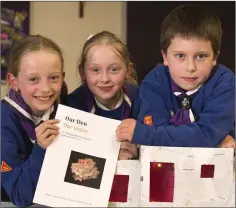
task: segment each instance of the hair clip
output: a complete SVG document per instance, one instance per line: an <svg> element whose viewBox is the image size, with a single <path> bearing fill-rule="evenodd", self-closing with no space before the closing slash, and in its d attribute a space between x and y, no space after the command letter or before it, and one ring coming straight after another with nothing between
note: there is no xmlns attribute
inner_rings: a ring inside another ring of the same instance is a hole
<svg viewBox="0 0 236 208"><path fill-rule="evenodd" d="M87 40L88 40L94 36L93 34L92 34L88 36Z"/></svg>

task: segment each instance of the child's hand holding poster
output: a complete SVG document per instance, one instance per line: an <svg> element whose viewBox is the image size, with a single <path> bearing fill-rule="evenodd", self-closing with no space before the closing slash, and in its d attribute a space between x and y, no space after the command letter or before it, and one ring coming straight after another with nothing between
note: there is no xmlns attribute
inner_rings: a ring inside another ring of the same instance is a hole
<svg viewBox="0 0 236 208"><path fill-rule="evenodd" d="M109 198L117 161L120 145L116 140L116 129L120 122L119 121L98 116L61 105L59 105L55 119L59 119L60 134L49 147L46 152L36 191L34 199L35 203L53 207L90 207L94 206L99 207L104 207L108 205Z"/></svg>

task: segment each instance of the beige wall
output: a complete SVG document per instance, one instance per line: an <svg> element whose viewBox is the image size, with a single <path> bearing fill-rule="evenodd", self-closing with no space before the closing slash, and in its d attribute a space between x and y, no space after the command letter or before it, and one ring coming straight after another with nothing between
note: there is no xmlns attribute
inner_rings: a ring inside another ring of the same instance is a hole
<svg viewBox="0 0 236 208"><path fill-rule="evenodd" d="M125 12L125 2L85 2L84 9L84 18L79 18L79 2L31 2L30 19L30 34L40 34L51 38L63 49L65 61L66 81L70 92L76 88L79 84L79 78L76 74L76 64L83 44L89 35L105 30L109 30L119 36L125 41L125 33L126 35L125 26L126 19ZM6 93L6 86L1 86L1 97Z"/></svg>

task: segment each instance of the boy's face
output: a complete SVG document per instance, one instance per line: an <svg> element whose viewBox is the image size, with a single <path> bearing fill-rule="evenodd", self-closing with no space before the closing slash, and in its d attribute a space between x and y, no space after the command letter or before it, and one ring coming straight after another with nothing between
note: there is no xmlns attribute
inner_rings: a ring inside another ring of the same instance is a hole
<svg viewBox="0 0 236 208"><path fill-rule="evenodd" d="M163 61L164 59L164 65L168 66L170 71L171 76L173 80L178 86L187 91L195 89L202 84L207 80L212 69L216 64L216 57L214 57L213 48L212 50L211 42L206 40L194 38L190 38L188 39L179 37L175 37L171 42L171 43L167 50L167 54L162 51Z"/></svg>

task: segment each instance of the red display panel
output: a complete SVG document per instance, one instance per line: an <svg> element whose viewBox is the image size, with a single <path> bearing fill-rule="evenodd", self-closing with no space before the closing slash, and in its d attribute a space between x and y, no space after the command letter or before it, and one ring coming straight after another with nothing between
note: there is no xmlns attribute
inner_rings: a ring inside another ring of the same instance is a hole
<svg viewBox="0 0 236 208"><path fill-rule="evenodd" d="M150 202L173 202L174 190L174 163L153 162L150 162L150 199L149 197Z"/></svg>
<svg viewBox="0 0 236 208"><path fill-rule="evenodd" d="M128 188L129 179L129 175L115 175L113 181L113 183L111 192L109 201L112 202L127 202Z"/></svg>

